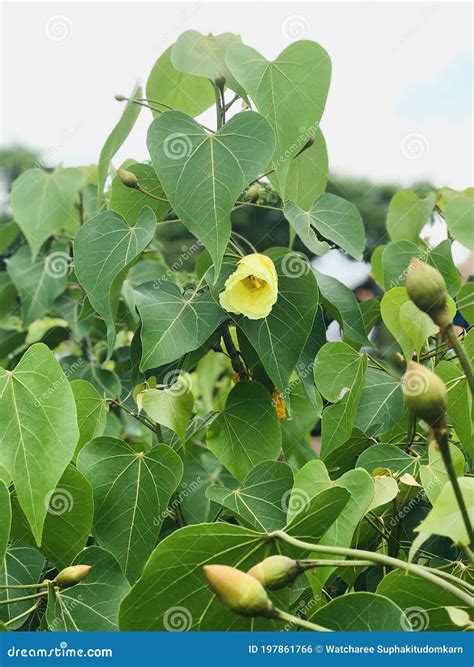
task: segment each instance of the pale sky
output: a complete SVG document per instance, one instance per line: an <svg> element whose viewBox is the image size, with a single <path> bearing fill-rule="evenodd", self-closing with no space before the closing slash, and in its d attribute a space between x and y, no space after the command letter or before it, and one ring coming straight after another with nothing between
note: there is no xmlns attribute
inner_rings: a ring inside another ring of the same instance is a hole
<svg viewBox="0 0 474 667"><path fill-rule="evenodd" d="M194 29L204 33L239 32L244 42L258 49L268 58L276 57L296 36L312 39L324 46L332 60L333 72L329 97L321 125L327 139L331 172L406 185L423 180L460 189L472 185L472 6L468 3L444 2L218 2L67 2L55 3L14 1L2 3L1 144L21 143L40 149L45 163L75 165L97 162L102 145L124 107L114 100L115 93L129 94L137 80L144 84L155 59L185 30ZM147 159L145 136L150 118L145 110L125 145L114 161L116 167L126 158Z"/></svg>

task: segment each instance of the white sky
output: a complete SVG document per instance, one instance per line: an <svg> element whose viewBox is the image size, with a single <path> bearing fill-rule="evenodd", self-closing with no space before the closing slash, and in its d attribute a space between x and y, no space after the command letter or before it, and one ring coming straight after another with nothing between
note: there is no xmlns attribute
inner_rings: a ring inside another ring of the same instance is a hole
<svg viewBox="0 0 474 667"><path fill-rule="evenodd" d="M183 30L194 29L207 33L235 32L269 58L274 57L289 44L294 33L318 41L330 54L334 68L329 97L321 125L327 139L331 171L341 174L406 184L426 179L437 185L464 188L472 183L472 6L468 3L442 2L218 2L67 2L55 3L14 1L2 3L1 144L22 143L42 150L45 163L84 164L97 161L102 144L124 108L114 100L115 93L130 93L136 80L144 83L156 58ZM145 139L149 115L144 110L132 134L114 162L117 166L125 157L147 158Z"/></svg>

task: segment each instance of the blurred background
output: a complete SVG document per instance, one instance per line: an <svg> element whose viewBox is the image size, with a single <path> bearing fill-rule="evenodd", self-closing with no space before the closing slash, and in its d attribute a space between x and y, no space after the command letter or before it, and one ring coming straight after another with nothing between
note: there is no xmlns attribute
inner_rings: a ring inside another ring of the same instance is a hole
<svg viewBox="0 0 474 667"><path fill-rule="evenodd" d="M330 178L327 189L357 204L368 232L365 262L353 263L335 251L317 260L319 270L334 275L354 289L366 283L372 249L386 241L385 220L388 203L398 188L409 187L420 193L445 186L461 190L472 184L472 80L472 4L452 2L218 2L117 2L23 2L17 0L1 3L2 33L0 172L0 216L4 222L9 219L8 192L12 182L21 171L37 164L50 169L61 163L68 166L97 162L104 140L124 109L113 97L118 93L128 95L138 81L144 84L156 59L184 30L195 29L205 33L235 32L270 59L296 39L317 40L329 53L334 67L327 106L321 123L329 153ZM286 242L287 226L275 225L273 214L251 213L248 208L238 218L239 229L259 244L259 249ZM147 160L146 131L150 118L143 112L134 130L114 160L116 168L124 159ZM464 273L472 271L472 256L455 244L455 261ZM446 237L446 229L434 219L423 234L436 243ZM181 248L186 235L169 225L168 252ZM211 110L201 117L205 124L214 123L214 114Z"/></svg>

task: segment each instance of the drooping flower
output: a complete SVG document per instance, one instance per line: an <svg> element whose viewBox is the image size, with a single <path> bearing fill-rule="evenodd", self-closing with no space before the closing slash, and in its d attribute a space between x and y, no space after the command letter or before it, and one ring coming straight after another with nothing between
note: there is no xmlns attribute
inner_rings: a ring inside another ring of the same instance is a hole
<svg viewBox="0 0 474 667"><path fill-rule="evenodd" d="M242 258L239 262L236 270L225 282L224 289L219 296L220 305L227 311L238 315L242 314L252 320L262 319L269 315L278 297L278 278L273 261L265 255L254 253Z"/></svg>

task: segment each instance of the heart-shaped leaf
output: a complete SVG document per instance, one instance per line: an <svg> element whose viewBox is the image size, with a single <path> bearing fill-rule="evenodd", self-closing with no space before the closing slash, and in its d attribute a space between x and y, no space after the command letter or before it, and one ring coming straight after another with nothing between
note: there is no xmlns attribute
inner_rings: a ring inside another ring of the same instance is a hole
<svg viewBox="0 0 474 667"><path fill-rule="evenodd" d="M181 480L183 465L178 455L167 445L156 445L147 451L140 451L113 437L100 437L89 442L81 451L78 457L78 466L93 488L95 509L93 531L99 544L110 551L116 558L130 581L135 581L154 547L165 516L169 499Z"/></svg>
<svg viewBox="0 0 474 667"><path fill-rule="evenodd" d="M207 488L206 497L219 504L239 519L243 524L255 529L269 532L283 528L286 522L286 500L293 485L293 475L290 467L286 463L275 461L264 461L250 471L239 488L231 489L216 485Z"/></svg>
<svg viewBox="0 0 474 667"><path fill-rule="evenodd" d="M142 322L141 334L142 352L141 370L158 367L176 360L185 354L200 347L216 329L223 317L223 311L207 290L198 294L191 292L184 295L177 285L165 280L158 280L156 284L150 283L143 285L135 292L137 306Z"/></svg>
<svg viewBox="0 0 474 667"><path fill-rule="evenodd" d="M43 526L47 512L46 495L55 489L65 469L72 457L79 435L76 417L74 397L68 381L53 353L43 344L38 343L29 348L13 371L6 371L0 367L0 421L3 425L0 434L0 464L6 469L14 483L19 502L29 522L36 541L40 545Z"/></svg>
<svg viewBox="0 0 474 667"><path fill-rule="evenodd" d="M323 193L317 197L310 209L306 211L293 202L288 202L284 208L285 216L306 245L308 241L314 246L309 248L321 256L329 247L323 242L317 240L313 228L317 230L322 236L332 241L357 260L361 260L365 242L365 237L363 221L356 207L351 202L329 193Z"/></svg>
<svg viewBox="0 0 474 667"><path fill-rule="evenodd" d="M313 41L301 40L290 45L273 61L267 61L257 50L242 44L235 44L227 49L226 62L231 72L254 102L258 110L270 123L275 133L276 143L272 158L273 169L279 170L280 192L284 191L285 183L291 159L299 153L310 137L316 134L325 105L331 76L331 65L329 57L325 50Z"/></svg>
<svg viewBox="0 0 474 667"><path fill-rule="evenodd" d="M274 147L273 131L264 117L255 112L245 112L237 114L216 133L209 134L192 118L181 112L170 111L162 114L152 122L148 134L148 148L156 171L172 207L183 223L203 244L210 253L218 275L223 255L230 237L231 228L230 215L237 198L251 181L259 175L272 155Z"/></svg>
<svg viewBox="0 0 474 667"><path fill-rule="evenodd" d="M91 569L87 576L78 584L70 588L58 591L50 590L48 597L48 604L46 612L46 619L49 630L58 632L73 631L96 632L108 632L118 630L118 612L121 601L130 590L130 586L115 558L107 551L96 546L92 546L82 551L75 559L73 564L81 564L90 565Z"/></svg>
<svg viewBox="0 0 474 667"><path fill-rule="evenodd" d="M281 433L280 428L270 394L262 384L255 382L244 381L237 383L227 397L225 408L217 418L212 422L207 435L207 444L209 448L238 480L243 481L246 475L259 463L266 460L277 459L281 449Z"/></svg>
<svg viewBox="0 0 474 667"><path fill-rule="evenodd" d="M153 238L156 227L156 217L150 208L143 208L135 226L130 227L121 216L112 211L100 213L81 227L74 242L75 272L78 280L86 292L92 306L104 320L107 327L108 356L112 353L116 338L115 327L115 319L122 282L128 270Z"/></svg>
<svg viewBox="0 0 474 667"><path fill-rule="evenodd" d="M190 389L189 376L178 371L176 379L173 375L172 380L176 380L169 386L157 389L146 389L138 394L137 401L140 410L144 410L151 419L175 432L183 443L194 405L194 398Z"/></svg>

